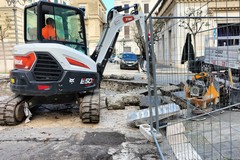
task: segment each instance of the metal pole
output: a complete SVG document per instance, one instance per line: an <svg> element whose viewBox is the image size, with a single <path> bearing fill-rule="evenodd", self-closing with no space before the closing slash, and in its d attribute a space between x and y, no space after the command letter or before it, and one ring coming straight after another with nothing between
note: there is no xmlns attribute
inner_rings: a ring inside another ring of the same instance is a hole
<svg viewBox="0 0 240 160"><path fill-rule="evenodd" d="M147 17L146 20L147 21L151 15L162 1L163 0L158 0L151 11L150 12Z"/></svg>
<svg viewBox="0 0 240 160"><path fill-rule="evenodd" d="M16 5L16 1L14 1L13 4L13 9L14 17L15 31L16 44L18 44L19 43L18 38L18 34L17 21L16 11L17 11Z"/></svg>
<svg viewBox="0 0 240 160"><path fill-rule="evenodd" d="M159 153L162 160L166 160L165 159L162 153L162 152L155 135L153 131L153 120L152 105L151 101L152 99L151 90L150 71L149 50L148 31L147 27L145 27L145 38L146 36L145 43L145 48L147 64L147 69L148 85L148 95L149 105L150 119L151 133L154 139L154 141L157 147ZM156 129L158 134L159 132L159 128L158 119L157 122L157 126ZM156 107L156 98L155 96L156 90L154 90L154 94L155 100L154 98L155 104L155 109ZM156 76L153 77L155 77L154 82L154 88L156 88ZM154 66L153 69L153 75L156 75L155 68ZM158 111L155 113L158 118ZM147 21L145 21L145 26L147 26ZM152 52L154 52L153 51L152 46L151 48ZM151 25L150 23L150 29L152 26ZM152 40L151 38L151 42L152 44ZM151 19L150 20L151 22Z"/></svg>
<svg viewBox="0 0 240 160"><path fill-rule="evenodd" d="M188 70L187 73L188 75L188 79L190 74L189 72L190 62L190 42L191 44L190 39L188 36L188 33L187 35L187 41L188 39L187 43L188 47L187 53L188 51L187 55L188 53L188 68L187 66ZM190 104L191 102L190 101L192 100L188 99L187 102L187 117L190 117L191 115L192 109L190 108L192 108Z"/></svg>
<svg viewBox="0 0 240 160"><path fill-rule="evenodd" d="M147 65L146 63L147 71L148 87L148 96L149 106L150 118L150 122L151 130L153 130L153 119L152 106L151 99L152 101L151 88L150 73L149 54L149 47L148 49L149 45L148 38L147 39L148 35L148 30L146 26L147 26L147 22L145 20L145 38L146 36L145 43L145 50Z"/></svg>
<svg viewBox="0 0 240 160"><path fill-rule="evenodd" d="M161 160L165 160L165 159L162 152L159 144L156 137L154 132L151 130L151 133L154 139L154 141L157 147Z"/></svg>
<svg viewBox="0 0 240 160"><path fill-rule="evenodd" d="M150 28L149 26L150 30L150 42L151 46L150 50L151 50L152 63L151 66L152 64L153 83L154 91L154 102L155 112L156 128L158 134L159 132L159 115L157 103L157 94L156 79L156 68L155 64L156 62L154 48L153 33L152 18L153 17L150 17L149 22Z"/></svg>

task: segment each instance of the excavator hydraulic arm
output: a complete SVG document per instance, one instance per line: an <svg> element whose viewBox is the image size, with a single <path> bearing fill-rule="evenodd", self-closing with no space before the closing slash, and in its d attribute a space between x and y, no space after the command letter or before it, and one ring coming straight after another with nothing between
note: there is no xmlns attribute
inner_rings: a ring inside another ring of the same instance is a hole
<svg viewBox="0 0 240 160"><path fill-rule="evenodd" d="M136 23L136 26L138 30L139 35L141 35L141 40L144 42L146 40L145 33L145 17L139 4L135 4L132 6L125 7L119 6L115 7L110 10L107 17L107 22L104 26L104 30L100 40L99 41L98 45L96 47L94 52L91 56L91 57L97 64L97 66L98 72L100 76L100 80L105 68L107 62L112 53L118 37L120 31L123 26L129 25L129 23L134 22ZM120 12L127 10L131 10L129 9L134 9L129 13L131 14L124 14Z"/></svg>

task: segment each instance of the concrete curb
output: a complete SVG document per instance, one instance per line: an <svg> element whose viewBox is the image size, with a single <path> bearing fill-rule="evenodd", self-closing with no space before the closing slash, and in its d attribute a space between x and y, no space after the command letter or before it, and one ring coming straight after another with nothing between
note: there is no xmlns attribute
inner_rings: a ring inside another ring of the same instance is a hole
<svg viewBox="0 0 240 160"><path fill-rule="evenodd" d="M156 74L185 74L189 73L192 74L192 73L186 70L182 70L181 68L181 70L175 69L166 69L168 70L160 69L156 69Z"/></svg>
<svg viewBox="0 0 240 160"><path fill-rule="evenodd" d="M151 132L151 128L149 124L142 124L139 126L140 130L140 131L144 136L145 137L151 142L154 142L154 140L153 136ZM157 133L155 129L153 127L153 132L155 135L158 142L162 142L163 141L162 136L162 134L161 133Z"/></svg>

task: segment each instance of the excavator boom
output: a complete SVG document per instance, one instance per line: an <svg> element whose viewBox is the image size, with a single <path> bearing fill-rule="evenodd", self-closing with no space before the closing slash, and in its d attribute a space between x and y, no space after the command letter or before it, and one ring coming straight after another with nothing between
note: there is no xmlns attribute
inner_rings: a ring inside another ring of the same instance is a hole
<svg viewBox="0 0 240 160"><path fill-rule="evenodd" d="M143 13L139 4L134 4L133 6L129 6L124 8L122 6L118 6L111 9L108 14L107 18L107 22L104 26L104 30L100 40L94 52L91 56L91 58L95 61L96 61L98 72L100 76L101 77L104 71L107 62L113 51L116 42L120 31L123 26L129 25L129 23L135 22L138 30L139 35L141 35L141 40L144 41L146 40L145 33L145 18L144 13ZM129 14L124 13L120 13L126 10L131 10L129 9L134 9Z"/></svg>

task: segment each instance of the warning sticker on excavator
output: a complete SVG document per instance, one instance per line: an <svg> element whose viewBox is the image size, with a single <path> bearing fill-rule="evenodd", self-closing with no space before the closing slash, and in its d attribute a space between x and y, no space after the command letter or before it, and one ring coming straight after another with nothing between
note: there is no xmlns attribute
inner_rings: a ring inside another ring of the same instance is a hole
<svg viewBox="0 0 240 160"><path fill-rule="evenodd" d="M15 84L15 79L13 78L11 78L10 81L12 84Z"/></svg>

